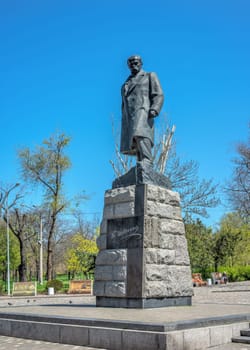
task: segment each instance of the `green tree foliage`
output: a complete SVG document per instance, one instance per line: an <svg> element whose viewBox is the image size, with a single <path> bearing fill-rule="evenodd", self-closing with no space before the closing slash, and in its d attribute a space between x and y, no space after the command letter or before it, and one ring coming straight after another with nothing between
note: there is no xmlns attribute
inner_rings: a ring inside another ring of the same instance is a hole
<svg viewBox="0 0 250 350"><path fill-rule="evenodd" d="M6 274L7 258L7 248L6 229L6 225L2 220L0 223L0 248L1 246L0 253L0 274L2 277L2 279L5 279ZM20 255L19 244L17 239L10 230L10 270L14 271L18 269L20 262Z"/></svg>
<svg viewBox="0 0 250 350"><path fill-rule="evenodd" d="M95 260L98 250L95 240L88 239L84 237L78 233L73 236L71 240L72 244L72 247L68 249L67 256L68 270L72 273L73 277L76 273L82 273L85 275L94 272Z"/></svg>
<svg viewBox="0 0 250 350"><path fill-rule="evenodd" d="M230 213L225 216L221 221L220 226L220 230L216 233L215 238L215 258L216 266L222 265L226 265L232 267L238 265L250 265L250 226L243 221L241 217L238 213Z"/></svg>
<svg viewBox="0 0 250 350"><path fill-rule="evenodd" d="M206 228L198 218L196 221L191 220L185 224L187 243L188 241L188 248L192 270L193 272L197 271L201 272L204 278L213 268L214 263L213 250L214 246L213 235L211 228Z"/></svg>
<svg viewBox="0 0 250 350"><path fill-rule="evenodd" d="M36 185L41 185L44 192L44 196L45 202L50 211L50 221L48 224L47 261L47 279L51 280L53 276L53 261L54 237L58 215L64 210L67 205L67 202L63 193L63 177L66 171L70 166L70 160L64 153L65 149L68 145L70 141L70 138L63 134L57 134L52 136L48 139L43 141L42 146L38 146L35 151L25 148L19 151L19 158L21 163L23 178L27 181Z"/></svg>

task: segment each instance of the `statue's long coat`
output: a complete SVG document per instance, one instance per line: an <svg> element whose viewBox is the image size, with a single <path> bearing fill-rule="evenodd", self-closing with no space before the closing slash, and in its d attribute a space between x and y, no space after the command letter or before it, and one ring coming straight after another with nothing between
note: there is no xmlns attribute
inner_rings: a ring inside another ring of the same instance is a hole
<svg viewBox="0 0 250 350"><path fill-rule="evenodd" d="M164 99L162 89L156 73L148 73L142 70L134 77L130 76L122 86L122 119L121 136L120 149L121 153L126 154L135 155L135 150L134 137L138 136L145 137L151 140L152 147L154 143L154 118L148 118L149 109L154 109L159 115Z"/></svg>

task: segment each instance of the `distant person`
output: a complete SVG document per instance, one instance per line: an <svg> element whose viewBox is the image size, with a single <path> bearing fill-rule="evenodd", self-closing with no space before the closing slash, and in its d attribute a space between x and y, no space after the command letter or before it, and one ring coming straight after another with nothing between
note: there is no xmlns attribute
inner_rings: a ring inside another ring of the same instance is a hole
<svg viewBox="0 0 250 350"><path fill-rule="evenodd" d="M226 272L223 272L222 274L221 281L222 279L222 283L227 284L228 280L228 278Z"/></svg>
<svg viewBox="0 0 250 350"><path fill-rule="evenodd" d="M135 55L128 58L127 63L130 70L131 74L122 86L122 117L121 138L120 149L121 153L136 156L138 161L152 165L152 148L154 144L154 118L159 114L163 104L164 98L162 89L157 76L154 72L148 73L142 69L143 62L140 56Z"/></svg>

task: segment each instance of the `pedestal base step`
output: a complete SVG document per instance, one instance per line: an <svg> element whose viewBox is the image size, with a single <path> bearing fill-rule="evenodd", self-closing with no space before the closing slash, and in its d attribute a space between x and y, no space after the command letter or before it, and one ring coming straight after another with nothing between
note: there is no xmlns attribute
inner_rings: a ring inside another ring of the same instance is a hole
<svg viewBox="0 0 250 350"><path fill-rule="evenodd" d="M185 297L161 298L129 298L107 297L100 297L96 296L96 307L105 307L128 308L137 308L141 309L150 308L154 308L174 306L192 306L192 298L189 296Z"/></svg>

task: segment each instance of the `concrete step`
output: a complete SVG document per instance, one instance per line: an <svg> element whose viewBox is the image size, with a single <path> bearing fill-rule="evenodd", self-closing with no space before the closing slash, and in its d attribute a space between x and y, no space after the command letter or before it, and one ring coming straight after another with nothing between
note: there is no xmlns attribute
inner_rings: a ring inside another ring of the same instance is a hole
<svg viewBox="0 0 250 350"><path fill-rule="evenodd" d="M249 328L249 315L234 315L219 317L202 318L193 320L183 320L176 322L146 322L131 320L105 319L105 315L106 309L101 312L103 312L103 318L90 318L63 316L47 315L22 313L0 312L0 335L10 337L23 338L49 342L54 343L66 344L113 350L171 350L184 349L184 341L185 343L185 349L204 349L204 343L209 348L230 342L232 334L240 335L240 330ZM117 316L119 319L119 310Z"/></svg>
<svg viewBox="0 0 250 350"><path fill-rule="evenodd" d="M0 335L12 337L36 340L62 344L66 344L82 346L87 346L93 348L131 350L166 350L166 337L164 325L158 324L150 324L116 321L112 321L89 319L71 318L51 316L16 314L0 313Z"/></svg>
<svg viewBox="0 0 250 350"><path fill-rule="evenodd" d="M250 337L250 327L249 329L241 330L241 335L244 336Z"/></svg>
<svg viewBox="0 0 250 350"><path fill-rule="evenodd" d="M250 344L250 337L244 336L240 336L238 337L234 337L232 338L232 342L237 343Z"/></svg>
<svg viewBox="0 0 250 350"><path fill-rule="evenodd" d="M233 337L232 340L233 343L237 343L250 344L250 328L246 329L240 331L240 336L236 337Z"/></svg>

